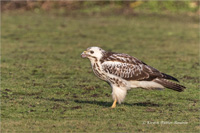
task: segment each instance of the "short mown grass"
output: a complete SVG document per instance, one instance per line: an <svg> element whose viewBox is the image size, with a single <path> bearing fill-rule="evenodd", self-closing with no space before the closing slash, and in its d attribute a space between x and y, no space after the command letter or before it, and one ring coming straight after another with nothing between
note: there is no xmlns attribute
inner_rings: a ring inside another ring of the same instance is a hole
<svg viewBox="0 0 200 133"><path fill-rule="evenodd" d="M112 15L78 15L74 16L68 15L49 13L38 13L26 12L22 13L6 12L2 13L1 26L1 113L1 132L8 132L36 131L47 132L164 132L189 132L196 132L200 130L199 121L199 53L198 40L199 29L198 18L189 16L161 15ZM91 46L99 46L106 50L129 54L162 71L179 79L181 84L187 87L185 91L180 93L167 89L163 91L148 91L141 89L133 89L129 91L123 104L119 105L114 109L110 109L112 102L110 85L100 80L93 74L89 61L80 57L80 55L86 48ZM175 122L183 122L178 124Z"/></svg>

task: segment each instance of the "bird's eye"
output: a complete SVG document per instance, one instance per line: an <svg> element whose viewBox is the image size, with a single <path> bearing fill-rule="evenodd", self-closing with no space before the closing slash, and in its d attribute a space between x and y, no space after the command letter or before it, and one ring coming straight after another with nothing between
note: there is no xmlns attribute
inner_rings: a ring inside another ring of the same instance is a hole
<svg viewBox="0 0 200 133"><path fill-rule="evenodd" d="M93 52L95 51L90 51L91 54L95 53Z"/></svg>

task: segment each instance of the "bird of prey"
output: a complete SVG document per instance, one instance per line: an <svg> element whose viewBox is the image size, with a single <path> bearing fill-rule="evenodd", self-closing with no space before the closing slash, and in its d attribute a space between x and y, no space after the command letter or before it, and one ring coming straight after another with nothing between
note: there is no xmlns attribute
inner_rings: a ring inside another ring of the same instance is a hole
<svg viewBox="0 0 200 133"><path fill-rule="evenodd" d="M101 79L109 83L112 88L112 97L114 102L113 103L111 107L111 108L115 108L117 101L120 105L122 101L123 102L128 90L131 88L135 88L154 89L159 89L168 88L179 92L183 91L186 87L185 87L169 80L171 80L179 82L177 79L171 76L161 72L154 68L139 60L138 59L127 54L121 53L108 52L98 47L90 47L80 55L84 58L88 58L90 60L93 71L96 76Z"/></svg>

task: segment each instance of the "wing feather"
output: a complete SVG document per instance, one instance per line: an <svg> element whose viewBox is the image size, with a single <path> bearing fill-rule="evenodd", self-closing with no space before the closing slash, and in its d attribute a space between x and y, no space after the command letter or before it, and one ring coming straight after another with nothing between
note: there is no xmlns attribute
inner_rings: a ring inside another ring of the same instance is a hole
<svg viewBox="0 0 200 133"><path fill-rule="evenodd" d="M126 54L118 54L112 53L114 54L111 54L107 57L102 61L102 67L105 72L115 75L127 80L143 80L150 81L158 77L162 77L162 73L158 71L158 70L154 68L149 66L143 62L133 57Z"/></svg>

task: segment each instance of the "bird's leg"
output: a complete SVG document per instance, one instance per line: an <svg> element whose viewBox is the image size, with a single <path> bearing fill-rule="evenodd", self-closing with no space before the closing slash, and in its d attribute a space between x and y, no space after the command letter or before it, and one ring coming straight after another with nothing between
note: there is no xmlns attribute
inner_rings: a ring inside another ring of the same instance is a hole
<svg viewBox="0 0 200 133"><path fill-rule="evenodd" d="M111 108L115 108L116 107L117 99L115 99L111 107Z"/></svg>

